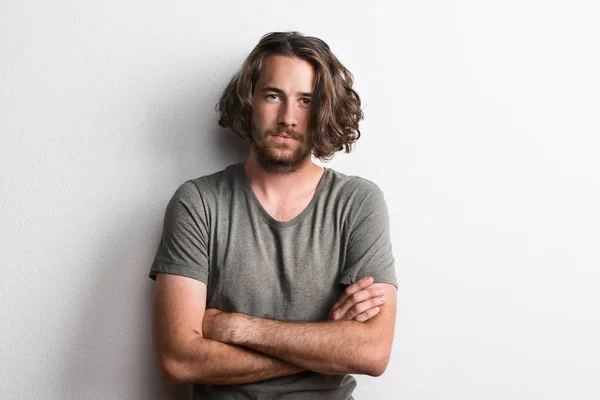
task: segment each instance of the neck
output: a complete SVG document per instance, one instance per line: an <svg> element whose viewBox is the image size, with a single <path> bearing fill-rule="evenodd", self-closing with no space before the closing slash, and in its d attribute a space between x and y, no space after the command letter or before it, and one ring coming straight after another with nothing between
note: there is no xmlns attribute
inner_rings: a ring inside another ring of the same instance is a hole
<svg viewBox="0 0 600 400"><path fill-rule="evenodd" d="M251 152L250 156L244 166L246 174L254 191L258 191L269 197L293 196L303 192L310 188L316 188L323 172L323 168L317 165L308 157L305 162L292 171L287 171L271 170L266 168L259 163L255 155Z"/></svg>

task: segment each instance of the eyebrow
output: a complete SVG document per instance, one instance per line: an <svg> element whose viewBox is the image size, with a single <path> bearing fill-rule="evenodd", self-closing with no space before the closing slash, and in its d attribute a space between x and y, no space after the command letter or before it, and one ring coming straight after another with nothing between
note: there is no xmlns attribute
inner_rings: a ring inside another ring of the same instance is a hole
<svg viewBox="0 0 600 400"><path fill-rule="evenodd" d="M284 91L278 88L274 87L267 86L262 89L261 92L274 92L280 94L285 94ZM300 92L300 95L304 97L312 97L312 93L306 92Z"/></svg>

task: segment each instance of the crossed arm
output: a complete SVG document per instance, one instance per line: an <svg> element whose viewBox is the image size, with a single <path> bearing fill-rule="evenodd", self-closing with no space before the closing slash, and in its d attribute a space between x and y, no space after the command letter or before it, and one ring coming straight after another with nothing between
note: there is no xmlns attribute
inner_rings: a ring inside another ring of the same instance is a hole
<svg viewBox="0 0 600 400"><path fill-rule="evenodd" d="M206 285L196 280L170 274L158 274L155 291L153 329L158 364L162 374L169 383L235 384L252 382L296 373L308 370L328 374L360 373L378 376L385 370L390 356L395 320L396 289L392 284L375 284L362 280L348 287L344 295L332 308L329 322L304 323L286 322L256 318L243 314L222 312L215 309L206 309ZM385 305L377 306L382 300L378 290L383 293Z"/></svg>

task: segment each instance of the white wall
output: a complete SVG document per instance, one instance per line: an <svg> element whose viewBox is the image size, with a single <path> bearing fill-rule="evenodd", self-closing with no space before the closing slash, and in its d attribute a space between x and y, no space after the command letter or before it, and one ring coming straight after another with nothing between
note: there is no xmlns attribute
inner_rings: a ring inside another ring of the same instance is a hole
<svg viewBox="0 0 600 400"><path fill-rule="evenodd" d="M223 86L264 32L295 29L325 39L352 72L366 106L361 138L354 154L337 156L330 165L344 172L369 177L383 188L389 201L399 282L399 312L393 358L384 377L360 379L356 399L594 399L600 397L600 293L600 176L600 4L596 1L490 1L444 0L384 2L312 1L122 2L4 0L0 8L0 393L1 399L174 399L185 390L167 389L158 378L151 353L150 304L153 284L146 276L157 245L165 204L181 181L214 171L243 157L244 148L236 138L217 128L214 107Z"/></svg>

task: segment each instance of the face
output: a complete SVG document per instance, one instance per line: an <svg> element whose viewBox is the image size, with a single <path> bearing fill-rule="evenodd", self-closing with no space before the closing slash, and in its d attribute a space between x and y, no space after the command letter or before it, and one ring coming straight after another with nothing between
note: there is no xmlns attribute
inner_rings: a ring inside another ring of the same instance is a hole
<svg viewBox="0 0 600 400"><path fill-rule="evenodd" d="M310 135L307 129L311 112L312 95L314 82L314 68L306 61L301 59L274 55L265 58L261 71L252 96L252 154L266 170L293 171L297 169L310 159L311 151L311 144Z"/></svg>

